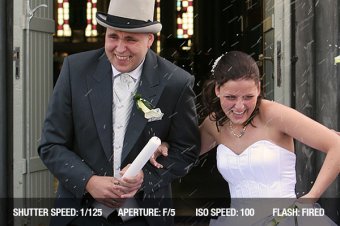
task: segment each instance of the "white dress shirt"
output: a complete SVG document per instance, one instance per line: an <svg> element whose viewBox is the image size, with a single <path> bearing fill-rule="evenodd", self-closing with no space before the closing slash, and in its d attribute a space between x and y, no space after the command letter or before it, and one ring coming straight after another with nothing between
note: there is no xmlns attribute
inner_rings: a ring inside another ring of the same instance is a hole
<svg viewBox="0 0 340 226"><path fill-rule="evenodd" d="M143 63L141 63L136 69L126 74L118 71L112 66L113 74L113 103L112 107L113 117L113 169L114 177L120 177L119 173L121 169L121 157L125 134L128 123L133 105L133 96L137 89L142 71L142 67Z"/></svg>

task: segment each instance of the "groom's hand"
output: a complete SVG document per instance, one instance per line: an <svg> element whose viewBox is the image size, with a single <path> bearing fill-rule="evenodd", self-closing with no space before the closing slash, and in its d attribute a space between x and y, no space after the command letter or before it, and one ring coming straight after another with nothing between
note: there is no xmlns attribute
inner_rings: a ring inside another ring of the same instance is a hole
<svg viewBox="0 0 340 226"><path fill-rule="evenodd" d="M122 193L122 195L120 197L124 199L128 198L132 198L137 192L140 189L144 179L144 174L142 170L140 170L138 174L136 176L132 177L128 177L120 178L119 181L118 188ZM129 168L131 164L129 164L121 170L120 174L121 174L122 177L128 168Z"/></svg>
<svg viewBox="0 0 340 226"><path fill-rule="evenodd" d="M99 176L95 175L91 177L86 185L86 189L91 195L97 201L111 208L116 208L122 206L125 200L121 197L124 193L119 189L120 187L119 186L120 180L116 178L108 176Z"/></svg>

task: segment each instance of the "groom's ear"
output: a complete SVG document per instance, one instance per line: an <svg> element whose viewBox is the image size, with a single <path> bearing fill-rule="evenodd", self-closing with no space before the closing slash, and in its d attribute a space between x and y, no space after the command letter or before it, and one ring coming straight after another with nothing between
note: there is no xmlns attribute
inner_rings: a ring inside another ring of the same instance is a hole
<svg viewBox="0 0 340 226"><path fill-rule="evenodd" d="M148 42L147 46L149 49L152 45L154 41L154 37L155 39L154 34L150 33L146 35L148 35Z"/></svg>

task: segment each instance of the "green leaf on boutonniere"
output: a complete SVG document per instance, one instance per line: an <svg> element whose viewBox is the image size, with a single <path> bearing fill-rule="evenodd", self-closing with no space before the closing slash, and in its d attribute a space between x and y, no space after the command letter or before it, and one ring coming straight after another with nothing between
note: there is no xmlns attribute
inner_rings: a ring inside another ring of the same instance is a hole
<svg viewBox="0 0 340 226"><path fill-rule="evenodd" d="M135 94L134 96L134 100L135 98L137 108L143 112L144 113L144 117L150 121L153 121L162 119L163 114L164 115L159 108L154 109L150 102L142 98L140 94Z"/></svg>
<svg viewBox="0 0 340 226"><path fill-rule="evenodd" d="M136 102L136 104L138 108L139 109L145 113L146 112L152 109L153 108L151 104L151 103L146 100L142 98L140 94L136 94L135 93L134 98Z"/></svg>

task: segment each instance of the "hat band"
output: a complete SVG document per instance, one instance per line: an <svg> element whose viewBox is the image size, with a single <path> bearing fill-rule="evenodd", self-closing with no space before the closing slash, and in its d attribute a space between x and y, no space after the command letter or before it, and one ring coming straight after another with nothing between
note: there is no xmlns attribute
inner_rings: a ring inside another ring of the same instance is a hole
<svg viewBox="0 0 340 226"><path fill-rule="evenodd" d="M149 21L146 21L133 19L129 19L127 18L110 15L107 15L106 21L109 23L113 23L121 27L128 28L130 27L133 28L137 26L141 26L141 27L145 26L153 21L147 20Z"/></svg>

